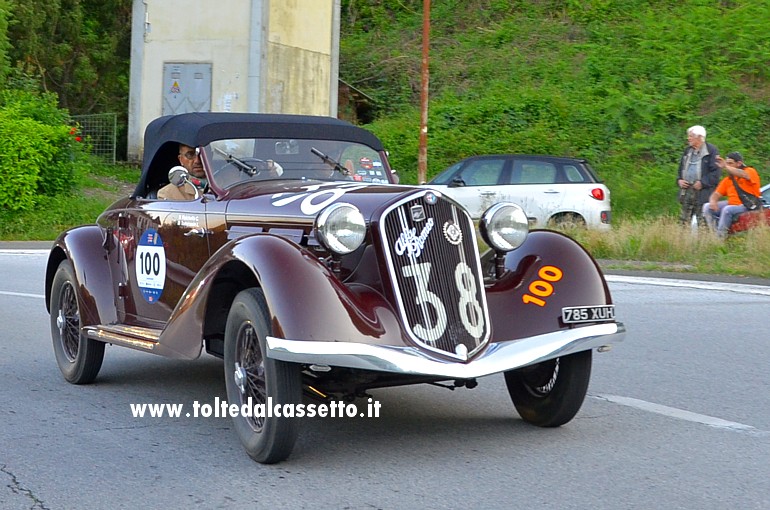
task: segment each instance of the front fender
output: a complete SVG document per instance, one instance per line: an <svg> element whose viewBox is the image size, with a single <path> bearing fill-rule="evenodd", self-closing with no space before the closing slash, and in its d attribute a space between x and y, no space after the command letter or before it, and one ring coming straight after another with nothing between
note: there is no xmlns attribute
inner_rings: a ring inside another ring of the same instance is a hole
<svg viewBox="0 0 770 510"><path fill-rule="evenodd" d="M46 306L50 314L51 289L54 276L61 262L66 259L72 263L77 281L76 287L80 309L81 326L116 323L117 319L109 255L104 246L105 232L98 225L86 225L63 232L54 243L49 256L46 269L45 286Z"/></svg>
<svg viewBox="0 0 770 510"><path fill-rule="evenodd" d="M227 279L234 282L229 286L240 289L256 285L262 288L271 314L273 337L333 342L351 342L382 345L405 345L406 339L397 314L381 294L366 286L353 284L345 285L314 255L290 240L269 234L256 234L237 239L225 245L203 266L182 297L159 341L173 351L190 358L199 356L207 307L215 307L225 315L234 296L234 292L216 293L216 298L212 297L213 289ZM210 320L223 321L223 317Z"/></svg>
<svg viewBox="0 0 770 510"><path fill-rule="evenodd" d="M505 272L502 278L487 286L487 298L492 326L492 343L523 338L555 331L566 327L561 321L561 307L612 304L611 295L602 272L591 255L577 242L560 233L546 230L537 230L530 233L522 246L505 256ZM483 262L493 265L493 261L488 255Z"/></svg>
<svg viewBox="0 0 770 510"><path fill-rule="evenodd" d="M159 340L166 348L186 358L199 357L204 329L212 329L203 320L224 323L229 305L237 291L252 286L259 286L263 289L271 316L273 337L312 342L339 342L400 347L412 345L404 331L398 314L382 294L364 285L344 284L313 254L288 239L266 233L242 237L223 246L203 267L180 300ZM561 307L568 306L611 304L611 297L604 278L594 260L578 243L559 233L548 231L532 231L522 246L505 256L505 276L486 287L492 330L491 342L510 341L567 329L561 322ZM213 291L226 286L236 290L226 292ZM211 310L224 316L211 318Z"/></svg>

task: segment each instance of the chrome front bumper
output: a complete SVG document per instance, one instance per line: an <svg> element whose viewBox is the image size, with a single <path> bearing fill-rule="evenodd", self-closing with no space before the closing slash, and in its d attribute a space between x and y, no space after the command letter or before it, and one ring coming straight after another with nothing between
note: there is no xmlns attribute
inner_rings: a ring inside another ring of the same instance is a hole
<svg viewBox="0 0 770 510"><path fill-rule="evenodd" d="M596 348L604 350L614 343L622 341L626 331L623 323L612 322L563 330L527 338L490 344L480 356L467 363L440 360L432 357L414 347L381 346L357 343L294 340L267 337L267 356L273 359L305 364L352 368L401 374L443 377L450 379L471 379L502 372L578 352Z"/></svg>

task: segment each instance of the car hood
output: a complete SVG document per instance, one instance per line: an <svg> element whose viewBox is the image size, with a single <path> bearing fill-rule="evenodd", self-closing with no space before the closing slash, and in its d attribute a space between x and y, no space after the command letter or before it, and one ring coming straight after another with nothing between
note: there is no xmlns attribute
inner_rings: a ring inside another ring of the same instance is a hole
<svg viewBox="0 0 770 510"><path fill-rule="evenodd" d="M277 180L243 184L231 189L224 198L228 201L226 212L228 219L241 221L249 217L267 219L288 220L292 223L312 223L319 212L333 203L345 202L355 205L367 220L371 220L376 212L399 197L416 192L424 192L423 188L401 185L355 182L293 181L283 181Z"/></svg>

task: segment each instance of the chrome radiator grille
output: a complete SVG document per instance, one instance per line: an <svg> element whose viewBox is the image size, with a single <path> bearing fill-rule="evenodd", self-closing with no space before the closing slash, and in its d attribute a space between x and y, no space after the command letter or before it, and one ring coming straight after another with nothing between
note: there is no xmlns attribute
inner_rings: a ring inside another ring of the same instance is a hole
<svg viewBox="0 0 770 510"><path fill-rule="evenodd" d="M489 337L489 321L473 223L468 214L461 208L429 191L423 191L407 198L387 209L380 223L380 229L390 273L402 318L413 340L424 347L465 360L486 343Z"/></svg>

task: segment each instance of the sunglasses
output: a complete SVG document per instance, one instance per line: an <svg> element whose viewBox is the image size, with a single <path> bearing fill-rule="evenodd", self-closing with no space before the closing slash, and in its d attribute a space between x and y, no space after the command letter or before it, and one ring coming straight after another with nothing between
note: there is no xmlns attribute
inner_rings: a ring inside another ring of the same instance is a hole
<svg viewBox="0 0 770 510"><path fill-rule="evenodd" d="M193 160L194 159L198 156L198 152L192 150L179 154L189 160Z"/></svg>

